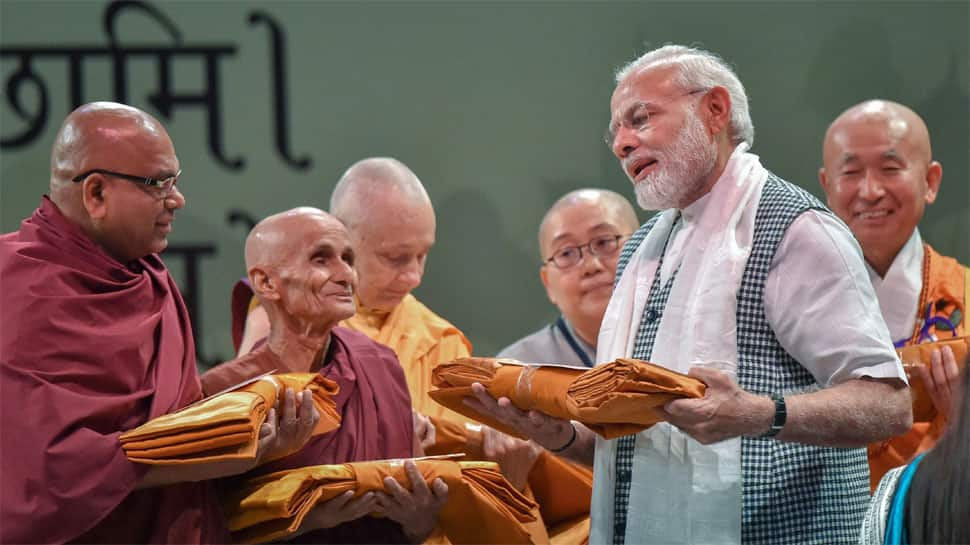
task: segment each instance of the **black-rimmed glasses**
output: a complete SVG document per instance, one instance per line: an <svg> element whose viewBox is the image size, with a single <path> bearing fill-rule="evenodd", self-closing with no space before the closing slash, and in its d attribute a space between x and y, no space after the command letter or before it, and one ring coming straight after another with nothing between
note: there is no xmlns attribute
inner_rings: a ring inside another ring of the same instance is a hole
<svg viewBox="0 0 970 545"><path fill-rule="evenodd" d="M551 263L560 269L568 269L580 263L583 258L583 249L586 248L591 255L602 257L612 257L617 253L620 247L620 240L630 235L605 235L594 238L585 244L574 246L567 246L559 249L550 257L544 261L543 265Z"/></svg>
<svg viewBox="0 0 970 545"><path fill-rule="evenodd" d="M158 192L161 197L167 197L172 193L183 170L180 170L173 176L166 178L158 179L121 173L103 169L93 169L72 178L72 182L79 183L94 173L119 178L136 183L157 188Z"/></svg>

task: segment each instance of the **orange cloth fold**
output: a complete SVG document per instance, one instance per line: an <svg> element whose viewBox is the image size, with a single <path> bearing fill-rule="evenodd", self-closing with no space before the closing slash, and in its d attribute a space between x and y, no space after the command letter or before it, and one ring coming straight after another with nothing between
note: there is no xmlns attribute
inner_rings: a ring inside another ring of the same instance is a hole
<svg viewBox="0 0 970 545"><path fill-rule="evenodd" d="M433 372L433 384L438 388L429 392L431 397L446 407L514 436L521 437L514 429L465 405L462 398L472 396L471 383L480 382L493 397L508 397L516 407L525 410L536 410L558 418L579 421L606 439L640 432L663 419L654 409L674 399L687 397L698 398L704 395L705 385L699 380L644 361L623 358L591 369L534 364L520 364L492 358L464 358L438 365Z"/></svg>
<svg viewBox="0 0 970 545"><path fill-rule="evenodd" d="M235 459L250 459L255 457L258 444L258 434L269 410L276 404L278 398L287 388L298 392L309 389L320 418L312 435L324 434L339 427L341 418L332 399L339 389L335 383L315 373L289 373L267 376L232 391L215 395L176 412L158 417L120 436L121 445L130 461L153 465L179 465Z"/></svg>
<svg viewBox="0 0 970 545"><path fill-rule="evenodd" d="M235 542L254 543L281 539L295 532L315 505L332 499L351 489L357 497L369 491L384 490L383 478L390 476L410 490L410 482L404 467L404 460L387 460L307 467L264 475L249 480L224 496L224 508ZM436 478L442 478L448 486L448 499L439 514L439 525L452 544L481 543L528 544L532 542L524 524L537 520L538 506L505 481L496 464L489 462L459 462L448 460L419 458L413 460L428 485Z"/></svg>
<svg viewBox="0 0 970 545"><path fill-rule="evenodd" d="M591 499L592 485L592 469L588 467L565 460L547 451L542 451L529 474L528 485L540 507L540 512L547 527L554 528L566 523L571 527L575 526L578 518L588 517ZM463 425L440 419L431 419L435 427L435 443L425 450L430 455L441 455L456 452L464 452L468 459L483 459L481 425L471 423Z"/></svg>
<svg viewBox="0 0 970 545"><path fill-rule="evenodd" d="M922 380L911 369L917 365L930 366L932 351L937 348L950 347L961 370L966 365L968 350L970 346L970 335L961 337L953 337L934 342L910 345L897 350L901 361L907 373L911 387L914 422L930 422L935 418L936 410Z"/></svg>

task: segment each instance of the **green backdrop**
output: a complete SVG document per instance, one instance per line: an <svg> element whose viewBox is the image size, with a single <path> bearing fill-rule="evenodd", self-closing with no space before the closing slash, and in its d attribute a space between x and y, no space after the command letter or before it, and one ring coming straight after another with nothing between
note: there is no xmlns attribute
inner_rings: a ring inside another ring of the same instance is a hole
<svg viewBox="0 0 970 545"><path fill-rule="evenodd" d="M968 192L970 12L967 2L305 2L167 2L137 3L0 1L0 44L4 82L0 126L5 145L0 153L0 228L9 232L36 207L47 186L49 149L57 127L75 100L115 99L120 81L128 102L159 116L170 131L185 173L179 184L189 201L175 223L172 245L205 247L192 264L182 254L165 257L183 289L193 277L201 358L206 363L230 357L229 288L244 272L242 257L245 223L229 221L242 214L257 218L298 205L325 206L334 182L349 164L368 155L391 155L410 165L426 185L438 212L438 238L417 296L466 332L480 354L490 354L555 317L539 282L536 231L541 214L563 193L582 186L608 187L631 197L633 190L603 142L613 70L647 48L670 42L695 44L718 52L736 67L749 93L756 134L754 149L768 168L819 195L820 140L829 121L843 109L866 98L883 97L910 105L926 119L944 175L941 197L920 225L925 238L943 252L970 262L970 197ZM222 126L215 131L207 116L212 111ZM214 154L211 133L220 137ZM37 115L46 103L46 121Z"/></svg>

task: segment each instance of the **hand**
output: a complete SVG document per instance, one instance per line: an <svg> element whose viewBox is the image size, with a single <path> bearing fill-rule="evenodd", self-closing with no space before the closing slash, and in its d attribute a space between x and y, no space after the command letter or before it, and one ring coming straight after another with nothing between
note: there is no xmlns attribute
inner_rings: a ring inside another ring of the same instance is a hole
<svg viewBox="0 0 970 545"><path fill-rule="evenodd" d="M556 450L567 444L573 436L574 432L572 423L568 420L556 418L534 410L526 412L516 408L508 398L504 397L495 400L480 383L472 383L472 389L475 397L466 397L463 402L468 406L484 414L491 416L517 430L522 436L530 438L547 449Z"/></svg>
<svg viewBox="0 0 970 545"><path fill-rule="evenodd" d="M298 533L302 533L316 529L329 528L363 517L375 511L377 507L377 499L375 493L371 492L366 493L354 500L354 491L348 491L336 497L315 506L307 515L302 524Z"/></svg>
<svg viewBox="0 0 970 545"><path fill-rule="evenodd" d="M414 457L424 456L427 449L436 443L436 429L434 424L430 418L412 409L412 416L414 439Z"/></svg>
<svg viewBox="0 0 970 545"><path fill-rule="evenodd" d="M483 430L482 446L484 457L488 460L497 462L505 478L518 490L523 490L528 481L528 476L536 460L542 451L542 447L533 442L516 438L486 426Z"/></svg>
<svg viewBox="0 0 970 545"><path fill-rule="evenodd" d="M930 366L916 365L914 370L924 385L938 413L947 419L956 411L962 398L963 383L960 379L960 371L951 348L945 345L942 349L937 348L932 351Z"/></svg>
<svg viewBox="0 0 970 545"><path fill-rule="evenodd" d="M667 403L664 408L659 410L668 422L680 429L702 444L709 444L739 436L759 436L770 428L774 414L774 406L770 398L749 393L739 387L729 375L712 368L694 367L687 374L702 381L707 385L705 396L699 399L678 399Z"/></svg>
<svg viewBox="0 0 970 545"><path fill-rule="evenodd" d="M405 464L405 471L412 487L410 492L390 476L384 479L385 489L376 493L378 512L400 524L406 536L414 543L420 543L432 533L437 525L438 513L447 500L448 487L442 479L436 477L430 489L414 462L409 460Z"/></svg>
<svg viewBox="0 0 970 545"><path fill-rule="evenodd" d="M297 396L292 389L287 388L284 393L282 403L278 399L277 406L270 410L264 423L261 427L257 456L258 464L278 459L293 453L301 449L309 439L320 417L313 403L312 394L309 390L305 390L301 393L299 407L297 407Z"/></svg>

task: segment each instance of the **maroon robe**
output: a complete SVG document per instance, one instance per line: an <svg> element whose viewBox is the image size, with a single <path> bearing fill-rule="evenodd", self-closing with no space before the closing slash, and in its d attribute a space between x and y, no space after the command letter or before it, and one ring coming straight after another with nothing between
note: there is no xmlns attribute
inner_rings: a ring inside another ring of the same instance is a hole
<svg viewBox="0 0 970 545"><path fill-rule="evenodd" d="M290 456L261 466L247 476L307 466L361 461L412 457L413 429L410 398L403 371L393 351L362 334L342 327L335 327L331 333L331 342L320 374L338 383L340 390L334 400L342 419L341 427L330 433L312 438L302 450ZM407 543L399 525L389 520L365 517L333 528L315 531L296 537L294 541L304 543ZM264 344L251 353L213 368L202 376L203 388L207 395L220 391L244 380L271 370L291 370ZM231 479L224 484L232 487Z"/></svg>
<svg viewBox="0 0 970 545"><path fill-rule="evenodd" d="M188 315L177 288L159 257L153 254L125 265L112 258L69 221L46 196L37 211L15 232L0 236L0 444L0 543L118 542L123 543L195 543L224 541L228 535L213 487L206 483L189 483L139 490L134 487L148 469L127 460L117 436L152 419L185 406L201 396Z"/></svg>

